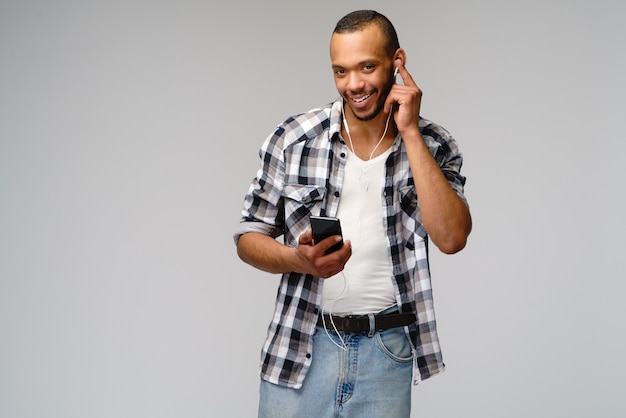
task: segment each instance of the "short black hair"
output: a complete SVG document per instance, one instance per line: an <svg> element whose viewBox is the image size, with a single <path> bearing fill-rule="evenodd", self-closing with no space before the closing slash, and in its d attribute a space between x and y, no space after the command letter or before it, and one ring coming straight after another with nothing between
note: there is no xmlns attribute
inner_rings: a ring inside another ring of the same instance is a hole
<svg viewBox="0 0 626 418"><path fill-rule="evenodd" d="M376 24L381 30L386 39L386 43L385 47L386 51L390 57L400 48L398 37L395 29L393 25L387 17L373 10L357 10L346 15L338 21L333 32L338 34L345 33L351 33L362 30L367 26L371 24Z"/></svg>

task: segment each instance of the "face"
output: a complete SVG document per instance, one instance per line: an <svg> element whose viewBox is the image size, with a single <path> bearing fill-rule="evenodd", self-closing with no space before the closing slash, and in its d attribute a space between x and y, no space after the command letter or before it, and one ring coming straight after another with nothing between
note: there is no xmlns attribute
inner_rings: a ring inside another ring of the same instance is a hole
<svg viewBox="0 0 626 418"><path fill-rule="evenodd" d="M333 34L331 40L330 49L331 61L337 90L348 107L357 119L365 121L374 119L380 114L387 96L394 82L392 58L387 55L385 48L385 39L379 28L375 25L369 25L362 30L353 33Z"/></svg>

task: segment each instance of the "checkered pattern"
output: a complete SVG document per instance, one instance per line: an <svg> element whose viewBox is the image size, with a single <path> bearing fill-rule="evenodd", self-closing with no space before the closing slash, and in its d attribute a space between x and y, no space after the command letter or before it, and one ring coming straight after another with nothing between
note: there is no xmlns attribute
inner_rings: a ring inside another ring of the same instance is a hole
<svg viewBox="0 0 626 418"><path fill-rule="evenodd" d="M347 147L340 135L342 103L341 99L325 106L287 119L266 139L260 151L261 166L245 198L240 227L234 236L236 242L242 234L251 231L261 232L276 238L282 235L285 245L296 247L299 235L309 229L309 215L335 216L341 195ZM428 237L422 222L417 196L403 141L396 140L386 163L386 177L382 200L385 216L383 220L388 237L388 248L393 268L392 273L399 311L417 313L417 323L406 327L414 347L416 356L415 383L442 371L444 367L437 334L428 259ZM275 310L262 351L262 377L270 382L296 388L301 386L312 359L312 337L320 311L322 279L308 275L289 273L281 276ZM452 188L465 200L463 193L465 177L460 174L462 159L455 140L441 127L425 119L420 119L420 130L433 156L438 163Z"/></svg>

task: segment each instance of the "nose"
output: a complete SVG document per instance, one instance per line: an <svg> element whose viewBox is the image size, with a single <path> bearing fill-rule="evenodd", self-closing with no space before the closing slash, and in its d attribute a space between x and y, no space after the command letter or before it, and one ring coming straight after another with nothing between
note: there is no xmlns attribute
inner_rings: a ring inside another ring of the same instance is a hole
<svg viewBox="0 0 626 418"><path fill-rule="evenodd" d="M362 91L364 87L364 82L362 78L358 72L349 72L346 78L346 88L351 91L356 91L354 92Z"/></svg>

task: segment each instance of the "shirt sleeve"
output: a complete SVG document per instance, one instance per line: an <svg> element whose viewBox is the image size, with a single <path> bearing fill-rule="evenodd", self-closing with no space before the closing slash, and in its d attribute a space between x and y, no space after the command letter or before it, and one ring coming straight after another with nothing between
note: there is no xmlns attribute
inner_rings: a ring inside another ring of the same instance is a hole
<svg viewBox="0 0 626 418"><path fill-rule="evenodd" d="M233 237L236 244L240 237L247 232L259 232L276 238L284 233L284 217L282 207L285 167L283 154L284 134L284 125L279 125L273 133L267 137L259 152L261 163L260 167L248 190L245 197L239 226Z"/></svg>
<svg viewBox="0 0 626 418"><path fill-rule="evenodd" d="M427 120L422 120L426 123L422 131L423 136L430 150L451 187L467 205L467 200L464 194L464 188L466 181L466 177L461 174L461 170L463 162L463 156L459 149L457 142L447 130Z"/></svg>

